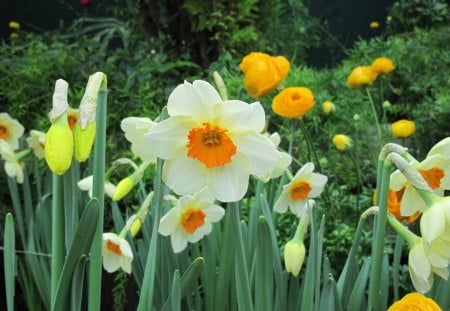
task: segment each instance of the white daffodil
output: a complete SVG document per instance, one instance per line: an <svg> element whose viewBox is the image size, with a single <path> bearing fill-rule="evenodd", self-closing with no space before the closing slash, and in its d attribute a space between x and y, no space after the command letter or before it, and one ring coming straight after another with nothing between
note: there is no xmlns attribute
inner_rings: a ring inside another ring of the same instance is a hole
<svg viewBox="0 0 450 311"><path fill-rule="evenodd" d="M420 222L420 227L421 233L425 241L429 243L436 239L441 238L450 241L450 197L435 197L432 204L424 211L421 217Z"/></svg>
<svg viewBox="0 0 450 311"><path fill-rule="evenodd" d="M121 124L121 128L125 134L125 138L132 144L131 149L134 154L141 158L141 160L146 162L155 163L156 161L156 156L153 152L153 148L149 148L145 142L145 134L157 123L148 118L129 117L122 120Z"/></svg>
<svg viewBox="0 0 450 311"><path fill-rule="evenodd" d="M439 153L435 153L428 157L420 163L416 161L411 162L410 165L418 171L436 195L443 195L444 190L450 190L450 158L445 157ZM427 205L414 187L402 173L398 170L397 170L391 174L390 181L390 188L395 191L398 191L405 187L400 207L401 216L408 216L412 215L418 211L425 212Z"/></svg>
<svg viewBox="0 0 450 311"><path fill-rule="evenodd" d="M244 196L248 188L249 175L262 175L272 172L279 160L279 154L270 139L261 133L265 125L265 114L263 108L259 102L248 104L239 100L222 100L218 92L208 83L204 81L195 81L191 83L187 82L176 87L169 97L167 107L169 118L155 125L146 135L146 141L148 148L152 148L157 156L165 160L163 171L163 181L179 195L184 195L197 192L207 186L215 199L224 202L238 201Z"/></svg>
<svg viewBox="0 0 450 311"><path fill-rule="evenodd" d="M187 246L188 242L195 243L211 232L213 223L220 221L223 217L225 212L223 208L212 203L213 199L211 195L205 191L192 195L182 196L174 207L169 210L161 219L158 231L164 236L171 236L171 242L174 252L178 253L184 250Z"/></svg>
<svg viewBox="0 0 450 311"><path fill-rule="evenodd" d="M266 183L271 179L277 178L281 176L292 162L292 158L288 153L279 151L277 150L279 153L279 158L277 163L273 171L269 173L262 175L257 175L256 177L263 182ZM278 133L274 133L269 136L268 136L270 140L273 144L276 149L279 146L281 139Z"/></svg>
<svg viewBox="0 0 450 311"><path fill-rule="evenodd" d="M131 273L131 263L133 259L133 255L129 244L127 240L120 236L114 233L103 233L103 249L102 253L103 259L103 266L106 271L110 273L114 272L120 268L129 274Z"/></svg>
<svg viewBox="0 0 450 311"><path fill-rule="evenodd" d="M24 164L18 159L15 152L13 148L6 140L0 139L0 154L1 158L5 161L4 166L7 175L11 177L16 179L18 183L22 184L24 179L23 168Z"/></svg>
<svg viewBox="0 0 450 311"><path fill-rule="evenodd" d="M450 158L450 137L448 137L443 139L434 145L429 151L427 155L427 157L437 154L440 154L447 158Z"/></svg>
<svg viewBox="0 0 450 311"><path fill-rule="evenodd" d="M31 130L30 132L30 136L26 138L26 141L28 145L33 151L34 155L39 159L43 159L45 156L45 133L35 130Z"/></svg>
<svg viewBox="0 0 450 311"><path fill-rule="evenodd" d="M328 179L327 176L317 173L313 173L314 167L314 163L308 162L296 173L291 182L284 186L281 194L274 206L274 211L280 213L286 212L289 206L292 213L293 213L299 217L303 214L308 199L317 197L321 194Z"/></svg>
<svg viewBox="0 0 450 311"><path fill-rule="evenodd" d="M93 175L91 175L84 178L77 182L77 186L83 191L88 191L88 194L90 198L92 198L93 188ZM104 188L105 194L112 199L116 190L116 186L109 181L105 181Z"/></svg>
<svg viewBox="0 0 450 311"><path fill-rule="evenodd" d="M24 127L16 120L11 118L9 114L4 112L0 114L0 139L4 140L11 145L14 150L19 149L19 138L23 135L24 131Z"/></svg>

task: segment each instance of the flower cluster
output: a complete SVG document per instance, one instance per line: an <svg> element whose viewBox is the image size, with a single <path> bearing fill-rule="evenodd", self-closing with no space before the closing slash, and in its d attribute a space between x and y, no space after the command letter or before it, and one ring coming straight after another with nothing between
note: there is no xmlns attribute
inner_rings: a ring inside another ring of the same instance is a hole
<svg viewBox="0 0 450 311"><path fill-rule="evenodd" d="M372 62L370 66L359 66L353 69L349 75L347 79L347 84L352 88L360 88L360 87L372 84L377 78L381 74L387 74L393 71L395 67L393 61L386 57L379 57Z"/></svg>

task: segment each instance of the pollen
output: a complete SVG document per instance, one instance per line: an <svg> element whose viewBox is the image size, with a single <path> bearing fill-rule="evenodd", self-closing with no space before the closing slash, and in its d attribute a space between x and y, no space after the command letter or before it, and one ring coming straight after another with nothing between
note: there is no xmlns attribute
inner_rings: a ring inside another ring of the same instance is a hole
<svg viewBox="0 0 450 311"><path fill-rule="evenodd" d="M191 233L195 233L196 229L204 225L204 220L206 216L204 212L197 208L190 208L182 214L181 220L180 222L186 232Z"/></svg>
<svg viewBox="0 0 450 311"><path fill-rule="evenodd" d="M440 187L440 181L445 175L444 171L441 169L437 167L433 167L427 170L419 170L419 171L422 176L427 182L431 188L433 190L434 190Z"/></svg>
<svg viewBox="0 0 450 311"><path fill-rule="evenodd" d="M110 251L117 255L122 255L122 253L120 249L120 246L116 244L110 240L107 240L106 244L106 248Z"/></svg>
<svg viewBox="0 0 450 311"><path fill-rule="evenodd" d="M309 183L302 181L295 183L292 187L290 191L290 195L293 200L296 201L303 200L307 199L310 192L312 188L311 187Z"/></svg>
<svg viewBox="0 0 450 311"><path fill-rule="evenodd" d="M189 141L187 145L188 149L187 156L198 160L208 168L217 167L231 162L232 158L236 153L236 147L227 134L227 131L217 126L212 126L208 123L204 123L203 127L195 128L189 131L188 138Z"/></svg>
<svg viewBox="0 0 450 311"><path fill-rule="evenodd" d="M7 139L9 136L8 128L6 126L2 125L0 125L0 139Z"/></svg>

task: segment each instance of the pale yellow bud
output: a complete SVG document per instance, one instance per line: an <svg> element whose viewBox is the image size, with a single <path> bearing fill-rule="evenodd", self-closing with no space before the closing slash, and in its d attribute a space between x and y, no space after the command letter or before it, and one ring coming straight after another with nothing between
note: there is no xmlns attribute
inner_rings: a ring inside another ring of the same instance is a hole
<svg viewBox="0 0 450 311"><path fill-rule="evenodd" d="M299 274L304 261L305 257L306 250L303 242L300 243L294 240L290 240L285 246L284 251L284 257L285 267L286 271L292 273L296 278Z"/></svg>
<svg viewBox="0 0 450 311"><path fill-rule="evenodd" d="M135 218L133 222L131 224L129 231L132 237L134 237L138 234L141 229L142 225L142 220L139 218Z"/></svg>
<svg viewBox="0 0 450 311"><path fill-rule="evenodd" d="M64 174L70 167L72 161L73 149L73 136L67 121L66 113L63 113L60 117L55 120L46 134L45 141L45 159L51 171L58 175Z"/></svg>
<svg viewBox="0 0 450 311"><path fill-rule="evenodd" d="M84 162L88 159L92 149L94 143L96 131L96 122L94 121L88 124L84 130L81 128L80 123L76 123L74 131L75 159L80 163Z"/></svg>
<svg viewBox="0 0 450 311"><path fill-rule="evenodd" d="M120 181L116 188L113 198L114 201L118 201L124 197L131 191L135 184L132 178L128 177L126 177Z"/></svg>

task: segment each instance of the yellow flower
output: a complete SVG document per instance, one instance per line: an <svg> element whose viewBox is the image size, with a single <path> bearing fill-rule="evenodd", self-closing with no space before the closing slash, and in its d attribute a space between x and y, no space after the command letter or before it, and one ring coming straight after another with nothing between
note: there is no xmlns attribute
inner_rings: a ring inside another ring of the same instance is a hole
<svg viewBox="0 0 450 311"><path fill-rule="evenodd" d="M75 159L80 163L84 162L89 158L93 144L95 139L96 131L96 124L95 120L88 124L83 131L79 122L76 123L73 133L74 139L74 143Z"/></svg>
<svg viewBox="0 0 450 311"><path fill-rule="evenodd" d="M13 39L11 40L18 38L19 36L19 34L14 32L12 33L11 33L9 37L11 38L9 39Z"/></svg>
<svg viewBox="0 0 450 311"><path fill-rule="evenodd" d="M318 173L314 173L314 163L308 162L298 171L290 182L284 186L282 192L274 205L274 212L283 213L287 211L289 206L290 211L299 217L303 215L309 199L320 196L329 177Z"/></svg>
<svg viewBox="0 0 450 311"><path fill-rule="evenodd" d="M252 52L244 57L240 65L241 70L245 73L244 85L250 95L255 98L260 98L265 96L279 86L280 83L284 80L288 73L290 68L290 63L284 56L278 56L274 57L264 53L258 52Z"/></svg>
<svg viewBox="0 0 450 311"><path fill-rule="evenodd" d="M347 150L352 147L352 140L347 135L341 134L337 134L333 136L332 141L338 150L343 151Z"/></svg>
<svg viewBox="0 0 450 311"><path fill-rule="evenodd" d="M2 139L9 143L14 150L17 150L19 147L19 138L24 134L24 128L16 119L12 119L8 113L0 113L0 139Z"/></svg>
<svg viewBox="0 0 450 311"><path fill-rule="evenodd" d="M303 242L300 243L294 240L290 240L285 246L284 251L284 256L285 268L287 272L291 272L294 276L298 276L304 261L306 251L305 246Z"/></svg>
<svg viewBox="0 0 450 311"><path fill-rule="evenodd" d="M272 104L272 108L274 112L281 116L289 118L296 118L305 116L315 104L313 92L309 88L305 87L287 87L281 91L278 95L274 97Z"/></svg>
<svg viewBox="0 0 450 311"><path fill-rule="evenodd" d="M379 24L377 21L372 21L370 24L370 28L373 29L379 28L380 25Z"/></svg>
<svg viewBox="0 0 450 311"><path fill-rule="evenodd" d="M398 138L406 138L410 136L414 133L416 128L414 123L415 122L404 119L403 119L393 123L391 127L392 133Z"/></svg>
<svg viewBox="0 0 450 311"><path fill-rule="evenodd" d="M436 302L430 298L429 298L418 292L410 293L405 295L402 299L397 301L389 307L388 311L402 311L406 310L417 311L440 311L442 310Z"/></svg>
<svg viewBox="0 0 450 311"><path fill-rule="evenodd" d="M32 130L30 131L30 135L26 140L27 142L29 147L33 150L35 156L39 159L41 159L45 157L45 133L36 130Z"/></svg>
<svg viewBox="0 0 450 311"><path fill-rule="evenodd" d="M67 121L65 112L63 115L55 120L46 134L45 141L45 159L51 171L58 175L63 175L69 168L72 162L73 148L73 136Z"/></svg>
<svg viewBox="0 0 450 311"><path fill-rule="evenodd" d="M222 100L218 92L208 82L198 80L191 83L187 82L176 87L169 97L167 107L169 118L162 121L152 127L145 136L148 148L153 148L155 155L164 160L163 174L162 179L174 192L180 195L185 195L197 192L207 187L216 199L223 202L232 202L240 200L247 192L249 175L262 175L272 172L277 165L280 155L269 138L261 133L265 126L265 115L263 107L257 102L249 104L239 100Z"/></svg>
<svg viewBox="0 0 450 311"><path fill-rule="evenodd" d="M20 23L19 23L15 21L10 21L8 25L9 25L9 28L15 30L19 30L20 28Z"/></svg>
<svg viewBox="0 0 450 311"><path fill-rule="evenodd" d="M135 184L135 183L132 178L128 176L120 181L117 185L116 189L114 193L113 199L114 201L118 201L124 197L131 191Z"/></svg>
<svg viewBox="0 0 450 311"><path fill-rule="evenodd" d="M323 102L322 107L323 110L326 115L328 115L332 112L335 111L335 106L331 101L327 100L328 101Z"/></svg>
<svg viewBox="0 0 450 311"><path fill-rule="evenodd" d="M371 66L359 66L355 68L354 68L350 74L347 79L347 84L352 88L359 88L363 86L372 84L376 79L377 75L374 71L373 73Z"/></svg>
<svg viewBox="0 0 450 311"><path fill-rule="evenodd" d="M395 67L393 61L386 57L379 57L374 60L370 66L373 72L374 72L378 75L379 74L385 74L389 73L394 70Z"/></svg>

